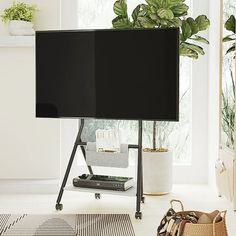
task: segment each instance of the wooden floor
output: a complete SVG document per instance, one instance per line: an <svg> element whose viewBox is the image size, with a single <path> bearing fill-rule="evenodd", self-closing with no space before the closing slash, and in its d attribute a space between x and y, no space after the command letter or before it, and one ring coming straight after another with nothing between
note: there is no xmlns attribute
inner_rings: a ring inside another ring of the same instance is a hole
<svg viewBox="0 0 236 236"><path fill-rule="evenodd" d="M146 197L145 204L142 204L143 220L136 220L134 216L135 210L135 198L112 195L102 195L100 200L95 200L94 194L77 192L65 192L62 202L64 206L63 211L59 212L55 212L55 208L56 195L52 194L30 194L24 195L22 194L0 195L0 213L17 213L52 214L81 213L129 213L137 236L141 236L146 235L151 236L156 235L156 229L162 217L169 207L169 201L172 199L180 199L184 204L186 209L193 210L198 210L210 212L216 209L223 210L227 209L227 225L230 236L236 235L236 212L232 211L232 206L223 198L218 198L216 192L207 186L203 185L175 185L173 191L173 193L169 195L158 197Z"/></svg>

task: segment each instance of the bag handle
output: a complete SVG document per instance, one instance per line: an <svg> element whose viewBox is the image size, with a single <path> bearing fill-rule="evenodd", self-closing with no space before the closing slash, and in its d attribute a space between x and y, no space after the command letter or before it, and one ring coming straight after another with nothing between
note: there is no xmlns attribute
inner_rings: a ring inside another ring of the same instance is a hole
<svg viewBox="0 0 236 236"><path fill-rule="evenodd" d="M176 199L172 199L170 202L171 208L174 209L174 207L173 203L179 203L181 207L181 210L184 211L184 207L182 202L181 201Z"/></svg>
<svg viewBox="0 0 236 236"><path fill-rule="evenodd" d="M221 216L222 220L224 223L225 230L227 233L226 225L225 224L225 220L227 211L225 210L226 211L222 211L217 214L213 221L213 236L216 236L216 226L215 228L217 218L220 216Z"/></svg>

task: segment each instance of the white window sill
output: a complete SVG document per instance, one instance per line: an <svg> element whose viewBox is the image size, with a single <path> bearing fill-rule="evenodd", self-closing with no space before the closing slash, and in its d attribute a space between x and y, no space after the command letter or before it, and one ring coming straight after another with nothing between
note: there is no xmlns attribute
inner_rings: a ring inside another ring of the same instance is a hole
<svg viewBox="0 0 236 236"><path fill-rule="evenodd" d="M36 46L35 45L35 36L11 36L5 35L7 36L0 36L0 48L22 48L27 47L27 48Z"/></svg>

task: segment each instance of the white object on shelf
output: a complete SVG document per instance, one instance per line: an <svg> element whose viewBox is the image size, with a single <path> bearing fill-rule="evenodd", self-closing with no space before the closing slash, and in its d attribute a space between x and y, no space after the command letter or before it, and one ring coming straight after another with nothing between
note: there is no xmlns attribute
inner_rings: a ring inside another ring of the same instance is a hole
<svg viewBox="0 0 236 236"><path fill-rule="evenodd" d="M129 165L129 153L128 144L121 144L119 150L120 148L120 152L114 152L116 153L110 152L97 152L96 149L96 143L94 143L88 142L86 148L86 163L90 166L97 166L110 167L123 168L127 168Z"/></svg>
<svg viewBox="0 0 236 236"><path fill-rule="evenodd" d="M0 47L10 48L15 47L34 47L35 45L35 36L9 36L5 35L7 36L0 36Z"/></svg>
<svg viewBox="0 0 236 236"><path fill-rule="evenodd" d="M97 130L96 131L96 148L97 152L105 150L109 150L119 152L120 150L120 144L119 131L114 129L99 129Z"/></svg>
<svg viewBox="0 0 236 236"><path fill-rule="evenodd" d="M15 36L30 36L35 34L35 32L33 28L33 23L27 21L17 20L11 20L8 26L9 34Z"/></svg>
<svg viewBox="0 0 236 236"><path fill-rule="evenodd" d="M71 191L86 192L93 193L108 194L113 195L130 196L136 196L136 187L132 187L129 189L125 191L106 190L100 189L88 188L74 187L73 185L69 185L65 187L64 190Z"/></svg>

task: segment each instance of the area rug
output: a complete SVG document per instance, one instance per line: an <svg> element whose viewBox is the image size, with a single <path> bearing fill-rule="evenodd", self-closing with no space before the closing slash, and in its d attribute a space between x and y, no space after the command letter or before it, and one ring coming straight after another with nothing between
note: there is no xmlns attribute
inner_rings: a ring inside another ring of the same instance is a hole
<svg viewBox="0 0 236 236"><path fill-rule="evenodd" d="M18 215L4 214L0 214L0 235L3 236L135 236L132 224L130 218L128 214L73 214L67 215L63 214L55 215L30 215L26 214Z"/></svg>

